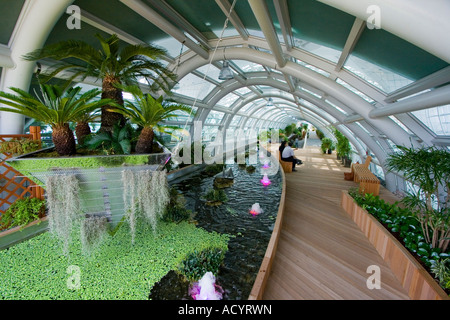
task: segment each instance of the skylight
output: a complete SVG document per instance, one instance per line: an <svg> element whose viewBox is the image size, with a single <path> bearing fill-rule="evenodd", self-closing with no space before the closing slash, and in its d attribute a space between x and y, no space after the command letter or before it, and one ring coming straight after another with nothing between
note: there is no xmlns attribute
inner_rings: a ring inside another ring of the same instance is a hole
<svg viewBox="0 0 450 320"><path fill-rule="evenodd" d="M361 59L353 55L350 55L345 63L344 68L367 82L381 90L385 93L390 93L409 84L413 82L413 81L388 70L372 63L368 61Z"/></svg>
<svg viewBox="0 0 450 320"><path fill-rule="evenodd" d="M443 106L435 107L412 112L413 115L432 131L437 135L450 135L450 105L445 105Z"/></svg>

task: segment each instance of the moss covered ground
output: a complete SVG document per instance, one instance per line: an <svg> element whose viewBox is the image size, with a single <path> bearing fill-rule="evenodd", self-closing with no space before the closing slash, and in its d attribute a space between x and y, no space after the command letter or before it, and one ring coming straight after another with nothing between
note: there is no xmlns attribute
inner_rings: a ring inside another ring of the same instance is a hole
<svg viewBox="0 0 450 320"><path fill-rule="evenodd" d="M131 241L131 237L127 223L123 224L114 236L107 236L97 249L88 256L82 253L81 246L78 240L73 240L69 255L63 255L61 245L55 237L47 232L0 252L0 299L30 299L85 300L148 299L152 286L171 270L176 270L184 258L191 252L208 248L222 248L226 252L229 236L208 232L184 221L180 224L160 222L155 235L149 225L139 224L133 245Z"/></svg>

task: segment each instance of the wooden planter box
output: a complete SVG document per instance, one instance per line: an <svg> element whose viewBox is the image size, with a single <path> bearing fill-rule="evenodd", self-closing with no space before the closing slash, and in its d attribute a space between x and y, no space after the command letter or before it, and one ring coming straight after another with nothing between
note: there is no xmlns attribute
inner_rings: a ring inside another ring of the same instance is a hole
<svg viewBox="0 0 450 320"><path fill-rule="evenodd" d="M342 191L341 206L349 214L353 221L357 224L385 261L406 290L410 298L414 300L450 300L450 298L429 273L393 235L374 217L364 209L362 209L346 191Z"/></svg>

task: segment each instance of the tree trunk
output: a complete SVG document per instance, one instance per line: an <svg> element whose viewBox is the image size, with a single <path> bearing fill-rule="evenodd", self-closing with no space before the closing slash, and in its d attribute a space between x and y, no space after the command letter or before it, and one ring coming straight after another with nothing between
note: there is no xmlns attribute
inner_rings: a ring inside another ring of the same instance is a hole
<svg viewBox="0 0 450 320"><path fill-rule="evenodd" d="M124 103L122 94L122 90L113 86L116 84L120 84L120 79L114 76L107 76L103 79L102 88L102 92L101 99L111 99L115 100L118 104L123 105ZM110 106L106 105L101 108L102 109L101 118L101 126L100 131L104 131L111 132L115 124L119 123L120 127L124 126L126 121L125 117L121 114L114 112L108 111L114 108Z"/></svg>
<svg viewBox="0 0 450 320"><path fill-rule="evenodd" d="M91 130L89 124L86 122L78 122L75 128L75 132L77 139L78 145L82 145L84 142L85 137L91 133Z"/></svg>
<svg viewBox="0 0 450 320"><path fill-rule="evenodd" d="M152 149L153 145L154 133L152 128L144 127L141 132L138 139L136 146L136 153L141 154L147 153L151 153L153 148Z"/></svg>
<svg viewBox="0 0 450 320"><path fill-rule="evenodd" d="M52 128L53 132L52 131L52 136L53 142L55 146L55 149L60 156L72 155L76 153L76 147L74 135L72 131L67 123L61 126L56 126Z"/></svg>

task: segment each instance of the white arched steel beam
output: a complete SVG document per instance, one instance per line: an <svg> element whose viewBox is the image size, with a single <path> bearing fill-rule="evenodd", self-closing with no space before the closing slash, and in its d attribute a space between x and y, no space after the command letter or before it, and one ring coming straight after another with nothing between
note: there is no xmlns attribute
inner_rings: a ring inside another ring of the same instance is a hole
<svg viewBox="0 0 450 320"><path fill-rule="evenodd" d="M372 124L391 137L389 138L399 145L408 145L411 143L407 134L397 125L388 119L383 118L377 119L370 119L369 112L373 110L373 106L363 99L330 79L328 79L309 69L292 62L288 61L284 67L278 69L283 72L299 79L315 87L345 104L356 113L358 113L368 122ZM277 68L273 56L267 53L245 48L227 48L227 57L230 59L239 59L246 60L273 68ZM420 146L418 142L413 142L415 146ZM191 67L197 63L190 62Z"/></svg>

